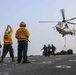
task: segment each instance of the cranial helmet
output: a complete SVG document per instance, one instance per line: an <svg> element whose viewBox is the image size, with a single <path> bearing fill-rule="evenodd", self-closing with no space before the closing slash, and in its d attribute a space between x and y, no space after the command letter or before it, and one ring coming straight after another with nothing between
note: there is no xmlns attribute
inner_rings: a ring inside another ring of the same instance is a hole
<svg viewBox="0 0 76 75"><path fill-rule="evenodd" d="M24 21L20 22L20 27L26 27L26 22L22 22Z"/></svg>

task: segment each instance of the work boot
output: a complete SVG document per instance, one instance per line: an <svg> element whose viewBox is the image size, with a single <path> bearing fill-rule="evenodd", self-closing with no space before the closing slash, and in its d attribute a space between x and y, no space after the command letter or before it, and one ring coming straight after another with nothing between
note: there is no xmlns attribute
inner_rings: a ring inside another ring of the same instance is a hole
<svg viewBox="0 0 76 75"><path fill-rule="evenodd" d="M21 60L17 59L17 64L20 64L21 62Z"/></svg>
<svg viewBox="0 0 76 75"><path fill-rule="evenodd" d="M23 63L31 63L31 62L27 60L28 61L23 61Z"/></svg>
<svg viewBox="0 0 76 75"><path fill-rule="evenodd" d="M22 61L17 61L17 64L20 64L21 62Z"/></svg>
<svg viewBox="0 0 76 75"><path fill-rule="evenodd" d="M13 57L12 60L13 63L15 61Z"/></svg>
<svg viewBox="0 0 76 75"><path fill-rule="evenodd" d="M0 63L4 62L3 61L3 58L1 58Z"/></svg>

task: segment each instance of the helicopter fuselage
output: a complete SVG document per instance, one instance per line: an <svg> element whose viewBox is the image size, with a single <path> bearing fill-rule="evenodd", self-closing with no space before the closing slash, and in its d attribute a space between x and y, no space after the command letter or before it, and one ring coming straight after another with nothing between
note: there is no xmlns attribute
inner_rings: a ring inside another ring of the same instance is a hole
<svg viewBox="0 0 76 75"><path fill-rule="evenodd" d="M62 23L58 23L56 27L56 30L61 34L62 34L63 37L66 35L70 34L71 35L75 34L75 32L69 28L67 23L65 22L60 22Z"/></svg>

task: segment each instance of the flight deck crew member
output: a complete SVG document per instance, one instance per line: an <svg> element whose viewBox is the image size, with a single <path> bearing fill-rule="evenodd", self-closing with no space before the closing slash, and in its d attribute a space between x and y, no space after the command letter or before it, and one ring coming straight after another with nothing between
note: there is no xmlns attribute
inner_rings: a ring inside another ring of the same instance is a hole
<svg viewBox="0 0 76 75"><path fill-rule="evenodd" d="M18 56L17 63L21 63L22 57L23 55L23 63L30 63L30 60L29 62L27 57L28 43L30 34L28 29L26 27L26 23L25 22L21 22L20 25L20 27L16 32L15 36L18 41Z"/></svg>
<svg viewBox="0 0 76 75"><path fill-rule="evenodd" d="M48 58L50 56L51 52L51 47L49 43L47 48L48 50Z"/></svg>
<svg viewBox="0 0 76 75"><path fill-rule="evenodd" d="M52 54L55 56L56 47L52 44L51 43Z"/></svg>
<svg viewBox="0 0 76 75"><path fill-rule="evenodd" d="M44 50L43 53L43 54L46 58L47 54L47 47L44 43L44 47L40 50Z"/></svg>
<svg viewBox="0 0 76 75"><path fill-rule="evenodd" d="M13 62L14 60L14 52L12 46L12 42L13 44L12 39L12 35L13 31L10 25L8 25L5 31L3 39L4 44L3 49L2 56L1 57L1 61L0 62L3 62L3 60L8 52L9 50L10 56L12 59Z"/></svg>

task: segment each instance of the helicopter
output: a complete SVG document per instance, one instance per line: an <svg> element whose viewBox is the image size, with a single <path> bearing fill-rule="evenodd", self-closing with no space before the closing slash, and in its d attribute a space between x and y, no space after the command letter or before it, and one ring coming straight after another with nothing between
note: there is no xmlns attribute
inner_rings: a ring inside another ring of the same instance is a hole
<svg viewBox="0 0 76 75"><path fill-rule="evenodd" d="M60 33L58 34L62 34L63 38L65 35L75 35L76 31L75 29L70 29L67 23L68 22L57 22L59 23L55 26L56 30Z"/></svg>
<svg viewBox="0 0 76 75"><path fill-rule="evenodd" d="M62 19L62 21L39 21L39 23L54 23L58 22L56 26L55 26L51 28L55 28L57 32L58 30L59 34L61 34L63 38L65 35L75 35L76 34L76 30L74 29L69 29L71 28L67 25L70 24L76 25L76 23L70 22L68 21L71 21L75 19L76 19L76 17L66 20L65 18L64 9L61 9Z"/></svg>

